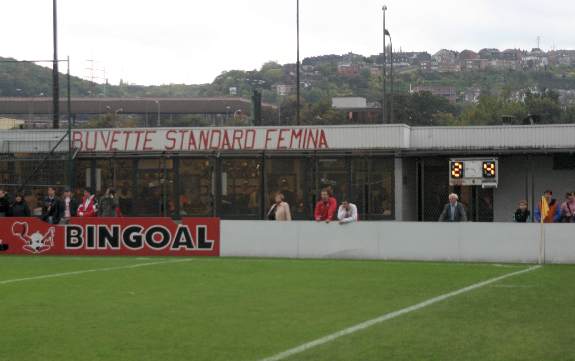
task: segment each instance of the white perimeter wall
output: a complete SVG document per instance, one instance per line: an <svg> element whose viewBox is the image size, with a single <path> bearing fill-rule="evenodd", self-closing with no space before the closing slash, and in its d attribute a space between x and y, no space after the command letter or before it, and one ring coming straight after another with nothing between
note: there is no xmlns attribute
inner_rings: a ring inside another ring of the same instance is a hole
<svg viewBox="0 0 575 361"><path fill-rule="evenodd" d="M221 221L221 255L227 257L256 257L362 259L492 262L537 263L540 251L541 226L537 224L490 223L460 223L456 224L436 223L390 222L362 222L346 225L307 222ZM545 255L547 263L575 263L575 226L567 224L545 225Z"/></svg>

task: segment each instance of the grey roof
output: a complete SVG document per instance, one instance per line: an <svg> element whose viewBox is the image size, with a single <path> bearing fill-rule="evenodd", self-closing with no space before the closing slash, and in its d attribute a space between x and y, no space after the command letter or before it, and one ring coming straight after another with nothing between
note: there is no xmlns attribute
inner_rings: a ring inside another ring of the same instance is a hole
<svg viewBox="0 0 575 361"><path fill-rule="evenodd" d="M109 112L114 112L121 109L123 113L133 114L153 113L158 111L158 102L162 113L181 114L223 114L241 109L244 113L251 114L251 100L235 97L216 97L154 98L108 98L87 97L83 98L71 98L72 113L79 114L103 114ZM52 114L52 99L48 97L0 97L0 114ZM65 114L67 104L65 98L60 98L60 111ZM264 103L262 107L275 108L275 106Z"/></svg>

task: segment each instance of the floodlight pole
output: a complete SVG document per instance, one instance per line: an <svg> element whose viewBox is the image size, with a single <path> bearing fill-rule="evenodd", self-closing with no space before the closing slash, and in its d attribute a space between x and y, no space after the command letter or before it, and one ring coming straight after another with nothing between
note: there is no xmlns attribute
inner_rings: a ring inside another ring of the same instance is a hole
<svg viewBox="0 0 575 361"><path fill-rule="evenodd" d="M385 4L382 8L383 14L383 57L382 76L383 80L382 81L382 123L385 124L386 122L386 113L385 109L386 93L386 15L387 7Z"/></svg>
<svg viewBox="0 0 575 361"><path fill-rule="evenodd" d="M60 103L59 95L60 97L59 82L58 55L57 32L57 0L53 0L53 58L52 81L53 88L52 91L53 115L53 128L55 129L59 128L60 106L59 101Z"/></svg>
<svg viewBox="0 0 575 361"><path fill-rule="evenodd" d="M67 60L67 113L68 119L67 123L68 145L68 185L71 192L74 187L74 172L73 159L72 152L73 154L72 133L72 122L71 99L71 87L70 64L70 58L68 55Z"/></svg>
<svg viewBox="0 0 575 361"><path fill-rule="evenodd" d="M296 74L296 80L297 84L296 87L296 124L299 125L301 124L300 113L300 54L300 4L299 0L296 0L296 26L297 48Z"/></svg>
<svg viewBox="0 0 575 361"><path fill-rule="evenodd" d="M389 120L390 124L393 124L394 120L394 113L393 115L394 107L394 74L393 53L393 44L391 36L389 32L387 32L388 35L390 39L390 61L391 65L390 72L390 79L391 83L390 86L390 113Z"/></svg>

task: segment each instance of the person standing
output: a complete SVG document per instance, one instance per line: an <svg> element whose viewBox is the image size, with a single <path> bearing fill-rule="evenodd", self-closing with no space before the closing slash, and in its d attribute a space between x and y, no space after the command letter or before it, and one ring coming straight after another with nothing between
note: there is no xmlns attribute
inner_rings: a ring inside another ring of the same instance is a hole
<svg viewBox="0 0 575 361"><path fill-rule="evenodd" d="M290 207L288 203L284 201L284 196L282 192L277 192L274 198L274 203L267 214L267 219L275 221L291 221L292 219L291 214Z"/></svg>
<svg viewBox="0 0 575 361"><path fill-rule="evenodd" d="M117 197L116 198L116 193L114 189L108 188L106 191L104 196L99 199L98 206L98 216L103 217L115 217L118 215L119 207L119 201Z"/></svg>
<svg viewBox="0 0 575 361"><path fill-rule="evenodd" d="M4 217L9 216L10 204L7 193L2 189L0 189L0 217Z"/></svg>
<svg viewBox="0 0 575 361"><path fill-rule="evenodd" d="M442 212L439 218L439 222L467 222L467 217L466 212L464 206L459 202L459 198L457 194L453 193L448 196L449 201L444 207Z"/></svg>
<svg viewBox="0 0 575 361"><path fill-rule="evenodd" d="M518 207L515 212L514 215L514 222L519 223L528 223L531 215L529 210L528 209L528 205L527 201L523 200L519 202Z"/></svg>
<svg viewBox="0 0 575 361"><path fill-rule="evenodd" d="M82 202L79 206L76 214L80 217L93 217L97 216L97 207L96 203L95 198L88 189L84 190Z"/></svg>
<svg viewBox="0 0 575 361"><path fill-rule="evenodd" d="M78 201L73 197L72 192L67 188L64 192L62 201L63 211L63 219L67 224L72 217L76 217L78 208Z"/></svg>
<svg viewBox="0 0 575 361"><path fill-rule="evenodd" d="M317 202L314 213L314 217L317 222L323 222L330 223L334 218L335 214L337 210L337 201L334 197L329 195L328 189L323 188L320 194L320 200Z"/></svg>
<svg viewBox="0 0 575 361"><path fill-rule="evenodd" d="M570 192L566 194L566 200L562 203L560 211L560 222L565 223L575 223L575 192Z"/></svg>
<svg viewBox="0 0 575 361"><path fill-rule="evenodd" d="M31 213L30 209L27 204L23 198L23 196L19 194L17 194L15 198L15 202L12 205L10 209L10 216L13 217L30 217Z"/></svg>
<svg viewBox="0 0 575 361"><path fill-rule="evenodd" d="M345 224L350 223L357 222L358 218L357 206L354 204L346 200L344 200L340 206L338 210L338 219L340 224Z"/></svg>
<svg viewBox="0 0 575 361"><path fill-rule="evenodd" d="M560 221L561 215L561 209L557 201L553 196L553 192L550 190L546 190L543 194L540 201L538 204L534 214L535 221L538 223L555 223Z"/></svg>
<svg viewBox="0 0 575 361"><path fill-rule="evenodd" d="M54 187L48 187L48 196L44 200L42 210L42 220L50 224L59 224L62 217L62 209L60 201L56 195L56 191Z"/></svg>

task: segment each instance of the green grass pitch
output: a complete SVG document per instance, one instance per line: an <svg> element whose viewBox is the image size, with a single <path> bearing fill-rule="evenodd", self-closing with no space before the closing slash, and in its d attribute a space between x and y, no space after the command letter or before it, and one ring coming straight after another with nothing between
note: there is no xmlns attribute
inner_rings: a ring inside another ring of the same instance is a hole
<svg viewBox="0 0 575 361"><path fill-rule="evenodd" d="M204 258L182 259L152 258L0 257L0 361L94 361L98 360L149 361L193 360L198 361L258 361L357 324L467 286L529 267L520 265L314 260L283 260ZM575 360L575 266L545 266L531 272L520 274L428 306L291 356L285 359L314 361L451 360L551 361ZM43 277L76 271L72 274Z"/></svg>

